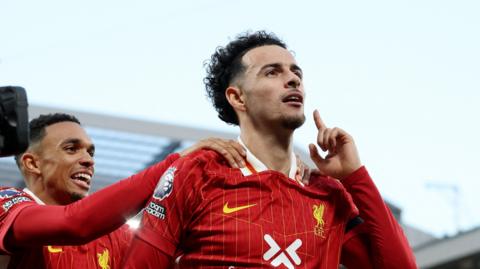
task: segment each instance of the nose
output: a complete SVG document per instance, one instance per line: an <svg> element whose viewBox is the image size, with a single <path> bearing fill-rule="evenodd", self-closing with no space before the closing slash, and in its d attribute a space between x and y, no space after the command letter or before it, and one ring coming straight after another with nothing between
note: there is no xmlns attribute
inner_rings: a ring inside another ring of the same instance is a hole
<svg viewBox="0 0 480 269"><path fill-rule="evenodd" d="M89 152L85 151L85 152L80 160L80 164L85 167L87 167L89 168L94 166L94 160L92 156L91 156Z"/></svg>
<svg viewBox="0 0 480 269"><path fill-rule="evenodd" d="M286 88L294 89L298 89L301 83L301 79L298 76L298 75L293 72L289 72L289 76L286 83Z"/></svg>

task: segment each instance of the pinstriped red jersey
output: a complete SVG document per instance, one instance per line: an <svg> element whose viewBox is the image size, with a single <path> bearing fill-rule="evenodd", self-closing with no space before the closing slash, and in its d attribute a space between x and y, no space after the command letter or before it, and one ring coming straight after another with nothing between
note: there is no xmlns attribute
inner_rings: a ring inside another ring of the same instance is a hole
<svg viewBox="0 0 480 269"><path fill-rule="evenodd" d="M318 178L315 185L305 186L278 172L270 170L259 172L246 176L238 169L229 168L221 156L214 152L202 150L176 161L162 176L152 197L147 204L141 227L137 233L140 238L171 257L177 259L179 268L276 268L310 268L337 269L346 222L358 213L350 197L340 183L330 178Z"/></svg>
<svg viewBox="0 0 480 269"><path fill-rule="evenodd" d="M132 239L132 232L126 224L115 231L83 245L77 246L41 246L22 249L17 249L10 254L10 261L8 265L8 269L21 269L25 268L48 269L69 269L73 268L92 269L111 269L120 268L123 256ZM7 232L21 209L36 203L34 197L20 190L13 188L0 188L0 237L1 241L0 248L0 253L5 254L9 252L5 249L3 241ZM100 209L98 214L102 214Z"/></svg>
<svg viewBox="0 0 480 269"><path fill-rule="evenodd" d="M110 269L121 268L121 262L132 237L132 233L127 225L125 225L109 234L96 239L86 244L77 246L44 246L28 248L22 251L16 251L11 257L8 268L28 268L51 269L69 269L73 268L92 269Z"/></svg>

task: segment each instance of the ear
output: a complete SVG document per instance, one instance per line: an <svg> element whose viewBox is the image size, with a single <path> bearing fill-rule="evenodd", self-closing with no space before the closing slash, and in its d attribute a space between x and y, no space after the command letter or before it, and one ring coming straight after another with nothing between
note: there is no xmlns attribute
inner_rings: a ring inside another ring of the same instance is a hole
<svg viewBox="0 0 480 269"><path fill-rule="evenodd" d="M226 98L227 100L234 109L234 110L239 111L246 111L245 102L244 97L245 99L245 95L244 95L242 90L237 87L233 86L229 86L226 90L225 92Z"/></svg>
<svg viewBox="0 0 480 269"><path fill-rule="evenodd" d="M26 173L37 174L37 175L41 173L39 160L36 155L36 154L31 152L27 152L22 155L21 160L22 168L25 172Z"/></svg>

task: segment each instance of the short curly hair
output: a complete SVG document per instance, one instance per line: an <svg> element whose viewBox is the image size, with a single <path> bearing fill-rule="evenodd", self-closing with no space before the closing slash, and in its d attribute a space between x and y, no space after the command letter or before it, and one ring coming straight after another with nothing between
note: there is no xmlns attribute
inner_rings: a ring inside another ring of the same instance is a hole
<svg viewBox="0 0 480 269"><path fill-rule="evenodd" d="M54 113L52 114L43 114L38 117L31 120L29 124L29 148L41 141L45 137L46 133L46 127L47 127L56 123L65 122L73 122L81 125L80 121L74 116L69 114L61 113ZM14 157L17 164L20 168L20 159L24 152L22 152Z"/></svg>
<svg viewBox="0 0 480 269"><path fill-rule="evenodd" d="M225 91L238 76L245 71L245 67L242 63L242 58L249 50L259 47L269 45L276 45L286 49L286 44L274 34L263 31L258 31L253 33L246 32L239 35L224 47L217 47L216 51L211 57L210 61L206 63L207 74L204 79L207 95L212 102L217 112L220 119L229 124L238 125L239 121L235 111L229 103L225 95Z"/></svg>

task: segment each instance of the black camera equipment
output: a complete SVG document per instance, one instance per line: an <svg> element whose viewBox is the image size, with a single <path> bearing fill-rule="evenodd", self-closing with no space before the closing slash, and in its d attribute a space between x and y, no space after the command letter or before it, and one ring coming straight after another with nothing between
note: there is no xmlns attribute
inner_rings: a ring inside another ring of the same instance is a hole
<svg viewBox="0 0 480 269"><path fill-rule="evenodd" d="M28 116L28 104L25 89L21 87L9 86L4 87L0 87L0 157L4 157L14 155L25 151L28 146L29 135Z"/></svg>

